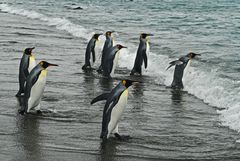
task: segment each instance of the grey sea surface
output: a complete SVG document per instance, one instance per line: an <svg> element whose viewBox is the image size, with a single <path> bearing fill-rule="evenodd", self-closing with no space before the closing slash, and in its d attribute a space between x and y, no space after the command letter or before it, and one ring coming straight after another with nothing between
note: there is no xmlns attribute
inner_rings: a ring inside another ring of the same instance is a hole
<svg viewBox="0 0 240 161"><path fill-rule="evenodd" d="M0 125L0 160L9 161L56 161L97 160L116 161L163 160L240 160L240 145L238 141L240 137L238 132L222 125L220 115L217 111L222 108L216 106L212 106L187 91L179 91L170 89L164 84L156 82L156 75L146 74L141 77L129 77L130 69L121 65L117 69L115 77L111 80L103 78L94 71L85 73L81 69L84 59L84 54L88 38L84 38L80 36L74 36L71 32L60 29L56 29L56 25L49 25L49 22L24 16L19 13L11 13L0 10L0 83ZM45 91L41 103L42 115L31 114L24 116L18 114L19 104L15 96L18 89L18 71L20 59L25 48L35 46L33 53L38 61L43 60L58 64L60 67L49 67ZM128 78L140 80L139 84L130 87L128 103L119 126L119 133L131 135L131 139L124 141L120 141L112 137L106 142L102 142L100 138L102 115L104 102L90 105L91 100L96 96L112 89L121 78ZM64 9L66 16L75 23L77 11L67 7L72 6L76 7L77 1L69 2L61 1L54 6L54 1L44 1L35 6L38 11L50 16L51 4L56 17L62 17ZM137 46L138 39L130 35L134 33L134 25L122 22L111 26L120 30L115 34L116 40L119 35L123 35L123 41L129 37L128 46ZM153 52L160 51L167 54L171 57L179 57L174 51L180 46L177 39L182 36L177 33L167 40L172 39L172 48L163 47L157 43L158 36L152 38ZM106 30L111 27L93 25L99 20L89 21L84 15L81 19L84 27L99 30ZM37 2L19 1L19 7L29 4L27 8ZM240 77L229 74L235 70L234 66L227 74L232 80ZM90 2L79 11L86 15L86 8L91 6ZM102 17L101 21L107 21L104 17L105 13L99 12ZM113 19L118 13L110 14L108 18ZM203 60L197 63L202 67L205 59L203 54ZM231 45L235 53L239 47ZM152 9L151 13L158 9L156 4ZM195 49L200 51L200 45L195 45ZM144 26L138 26L137 30L143 30ZM157 28L152 20L153 31ZM130 27L132 33L124 32ZM142 19L140 15L131 17ZM214 46L208 46L209 50L213 50ZM135 11L130 8L128 14ZM187 41L184 47L191 45ZM167 42L161 39L162 45ZM15 5L14 1L7 5ZM179 3L176 8L182 8ZM183 8L187 2L183 1ZM102 1L103 5L109 2ZM101 6L95 9L102 10ZM206 70L212 66L206 66ZM68 6L63 8L57 6ZM167 28L164 32L168 33ZM116 2L114 6L120 3Z"/></svg>

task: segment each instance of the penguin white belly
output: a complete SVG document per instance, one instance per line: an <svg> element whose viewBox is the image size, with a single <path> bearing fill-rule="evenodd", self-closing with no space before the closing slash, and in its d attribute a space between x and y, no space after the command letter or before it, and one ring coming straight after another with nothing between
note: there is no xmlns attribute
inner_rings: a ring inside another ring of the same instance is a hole
<svg viewBox="0 0 240 161"><path fill-rule="evenodd" d="M148 40L146 43L146 52L147 56L149 56L150 46Z"/></svg>
<svg viewBox="0 0 240 161"><path fill-rule="evenodd" d="M30 56L29 60L29 64L28 71L30 73L32 69L36 66L36 61L34 57L35 56Z"/></svg>
<svg viewBox="0 0 240 161"><path fill-rule="evenodd" d="M189 68L191 64L191 59L188 61L188 63L187 63L186 67L185 66L184 73L183 73L183 82L185 82L186 78L185 77L188 75L189 72ZM185 84L185 83L184 84Z"/></svg>
<svg viewBox="0 0 240 161"><path fill-rule="evenodd" d="M38 79L34 85L32 86L30 96L28 102L28 108L27 112L28 112L32 109L38 106L41 100L44 90L46 82L46 78L47 72L46 70L42 70L41 74L39 75Z"/></svg>
<svg viewBox="0 0 240 161"><path fill-rule="evenodd" d="M125 108L127 104L128 94L128 89L126 89L121 95L118 102L113 108L111 112L111 115L110 120L108 126L108 133L107 138L109 137L112 132L116 127L117 126L120 119Z"/></svg>
<svg viewBox="0 0 240 161"><path fill-rule="evenodd" d="M115 72L116 67L118 63L119 56L119 52L117 52L114 58L113 63L112 71L111 71L110 75L113 76Z"/></svg>
<svg viewBox="0 0 240 161"><path fill-rule="evenodd" d="M149 54L150 48L149 43L150 42L146 41L146 52L147 58L149 58ZM145 67L144 66L144 65L141 66L142 70L142 71L146 71Z"/></svg>

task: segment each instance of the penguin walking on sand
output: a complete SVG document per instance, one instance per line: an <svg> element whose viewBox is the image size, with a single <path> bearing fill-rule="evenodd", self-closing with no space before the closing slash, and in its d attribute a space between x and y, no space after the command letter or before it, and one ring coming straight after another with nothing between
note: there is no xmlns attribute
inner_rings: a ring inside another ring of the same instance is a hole
<svg viewBox="0 0 240 161"><path fill-rule="evenodd" d="M175 66L174 74L173 79L171 86L171 88L178 89L183 89L184 87L182 81L183 76L185 67L191 62L191 60L197 56L201 56L200 54L196 54L192 52L190 52L190 53L182 57L175 61L173 61L169 63L171 65L165 70L167 70L173 66Z"/></svg>
<svg viewBox="0 0 240 161"><path fill-rule="evenodd" d="M24 102L22 107L19 111L20 114L29 113L31 109L35 109L34 108L38 111L36 112L40 112L40 103L44 90L46 82L47 72L46 68L50 66L57 66L59 65L49 63L45 61L41 61L39 64L34 67L27 78L25 87L24 92Z"/></svg>
<svg viewBox="0 0 240 161"><path fill-rule="evenodd" d="M120 50L123 48L128 48L119 44L117 44L117 45L107 50L104 60L103 65L102 63L103 75L106 77L111 77L114 73L116 66L118 60L117 59L116 55L119 51Z"/></svg>
<svg viewBox="0 0 240 161"><path fill-rule="evenodd" d="M153 36L153 34L142 33L140 36L140 41L136 56L133 69L131 71L130 75L136 75L134 74L142 75L142 65L144 61L145 68L147 68L148 62L147 53L149 50L149 36Z"/></svg>
<svg viewBox="0 0 240 161"><path fill-rule="evenodd" d="M105 93L98 96L91 101L91 105L99 101L106 100L106 103L104 107L102 121L102 129L101 133L100 138L104 139L104 140L109 138L111 133L113 133L117 138L121 140L126 138L130 136L124 136L119 134L118 128L118 124L124 110L127 104L128 96L128 87L137 82L136 82L129 80L122 80L116 87L112 89L113 90L109 93Z"/></svg>
<svg viewBox="0 0 240 161"><path fill-rule="evenodd" d="M114 43L112 35L113 31L107 31L105 34L106 38L103 48L102 52L101 63L97 71L100 73L102 72L102 68L104 61L105 58L107 53L107 50L113 47L113 41Z"/></svg>
<svg viewBox="0 0 240 161"><path fill-rule="evenodd" d="M98 42L98 37L103 34L94 34L88 43L87 46L85 54L85 63L82 67L82 71L83 70L93 69L91 67L90 58L91 60L91 53L92 55L92 62L94 63L96 59L95 52L95 48L97 40Z"/></svg>
<svg viewBox="0 0 240 161"><path fill-rule="evenodd" d="M16 97L20 97L23 92L24 94L24 88L26 80L28 76L31 71L36 65L35 57L32 55L32 51L34 48L34 47L32 48L27 48L25 49L22 57L20 62L19 71L19 89L17 95L16 93Z"/></svg>

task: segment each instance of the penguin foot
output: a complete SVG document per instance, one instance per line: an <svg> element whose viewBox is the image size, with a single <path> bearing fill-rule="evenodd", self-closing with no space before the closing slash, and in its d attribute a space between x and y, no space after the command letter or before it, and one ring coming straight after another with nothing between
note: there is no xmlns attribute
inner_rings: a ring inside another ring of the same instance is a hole
<svg viewBox="0 0 240 161"><path fill-rule="evenodd" d="M40 110L38 110L35 112L39 115L42 115L44 113Z"/></svg>
<svg viewBox="0 0 240 161"><path fill-rule="evenodd" d="M25 111L20 109L19 111L18 109L18 112L19 114L24 115Z"/></svg>
<svg viewBox="0 0 240 161"><path fill-rule="evenodd" d="M102 70L101 69L97 69L97 72L100 74L102 74Z"/></svg>
<svg viewBox="0 0 240 161"><path fill-rule="evenodd" d="M132 138L128 135L121 135L117 133L114 133L115 137L121 141L126 141L130 139Z"/></svg>
<svg viewBox="0 0 240 161"><path fill-rule="evenodd" d="M82 68L82 70L87 71L92 71L94 69L92 67L88 65L84 65Z"/></svg>
<svg viewBox="0 0 240 161"><path fill-rule="evenodd" d="M141 76L142 74L138 72L133 72L133 70L130 74L130 76L135 76L133 75Z"/></svg>
<svg viewBox="0 0 240 161"><path fill-rule="evenodd" d="M21 97L21 93L18 93L14 96L18 97Z"/></svg>

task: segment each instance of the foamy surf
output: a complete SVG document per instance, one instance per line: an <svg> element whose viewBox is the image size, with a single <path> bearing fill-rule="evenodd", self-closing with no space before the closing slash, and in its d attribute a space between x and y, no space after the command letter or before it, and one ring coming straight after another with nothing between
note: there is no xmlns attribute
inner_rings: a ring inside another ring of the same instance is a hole
<svg viewBox="0 0 240 161"><path fill-rule="evenodd" d="M183 80L185 88L184 89L189 93L201 99L206 103L212 106L219 108L218 112L223 126L227 126L239 132L240 132L240 122L239 124L240 116L240 100L239 96L240 90L240 82L238 81L231 80L227 78L220 78L216 70L209 71L205 71L201 70L201 66L195 67L191 67L185 72L185 76ZM55 26L58 30L62 30L68 32L74 36L89 39L92 34L90 31L79 25L75 24L68 20L64 18L50 17L35 11L31 11L14 7L6 4L0 4L0 11L27 17L33 19L37 19L46 22L47 25L51 26ZM169 62L173 60L166 56L150 52L149 57L149 64L148 68L144 71L144 75L152 76L156 84L163 84L169 86L172 82L174 67L166 71ZM128 44L124 42L122 44L127 46L129 48L126 50L121 50L119 65L121 67L126 67L130 70L132 69L137 49L137 45L132 44ZM101 48L104 42L101 37ZM197 60L191 64L198 64Z"/></svg>
<svg viewBox="0 0 240 161"><path fill-rule="evenodd" d="M37 19L42 21L47 22L47 25L52 26L54 26L59 30L65 31L77 37L81 37L85 39L88 39L90 32L89 34L88 30L83 27L79 25L77 25L66 19L65 18L51 17L45 15L37 12L35 11L22 9L12 6L5 4L0 4L0 10L3 12L5 12L18 15L27 17L33 19Z"/></svg>
<svg viewBox="0 0 240 161"><path fill-rule="evenodd" d="M227 78L220 78L214 69L208 72L201 71L201 67L195 67L191 66L185 70L183 81L184 85L184 90L202 100L206 103L219 109L217 113L222 114L219 116L223 126L227 126L231 128L240 132L240 122L239 124L240 116L240 99L239 95L240 91L240 86L239 82L231 80ZM158 55L154 53L150 53L149 60L149 66L147 70L144 70L144 74L151 76L155 79L155 84L163 84L170 87L173 77L174 67L173 67L166 71L169 62L174 60L167 57L163 55ZM132 69L132 65L134 61L136 54L136 50L134 51L125 50L125 52L121 58L120 65L122 67L126 67L130 70ZM192 64L198 64L197 60L193 60ZM237 86L239 88L233 88Z"/></svg>

